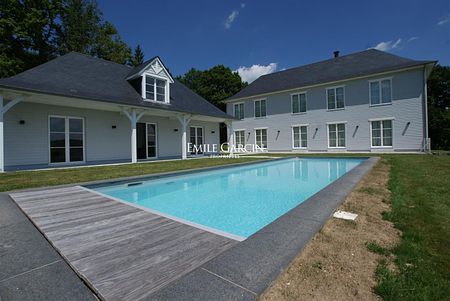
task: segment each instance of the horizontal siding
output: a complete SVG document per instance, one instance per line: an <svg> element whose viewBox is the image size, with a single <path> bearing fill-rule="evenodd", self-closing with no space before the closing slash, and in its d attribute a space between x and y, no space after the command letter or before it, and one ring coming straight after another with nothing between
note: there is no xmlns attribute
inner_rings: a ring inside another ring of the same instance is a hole
<svg viewBox="0 0 450 301"><path fill-rule="evenodd" d="M267 117L262 119L254 119L254 99L246 100L244 105L245 117L242 121L233 121L233 129L246 129L246 143L255 143L254 129L260 127L268 127L268 150L273 151L299 151L292 148L292 125L299 124L308 124L308 151L380 151L371 147L370 140L370 126L369 119L394 117L393 126L393 149L399 151L417 151L421 149L424 136L424 127L422 93L422 70L414 70L392 74L392 87L393 101L391 105L378 106L374 107L369 106L369 81L378 77L349 81L342 83L345 87L345 110L327 111L326 106L326 85L298 91L307 93L307 113L295 115L291 113L291 94L296 92L282 93L275 93L266 97ZM339 121L346 121L346 149L328 149L327 122L336 122ZM233 115L233 104L229 103L227 107L227 112Z"/></svg>
<svg viewBox="0 0 450 301"><path fill-rule="evenodd" d="M87 162L131 160L131 128L129 120L118 112L113 112L73 108L40 104L27 102L22 102L15 106L5 114L4 136L5 146L5 166L35 165L48 164L49 160L48 123L48 115L54 115L84 117L85 122L85 149ZM181 156L181 127L178 120L153 116L144 116L139 122L152 122L158 124L158 157L166 157ZM191 125L204 126L206 143L219 143L219 123L191 121ZM19 120L24 120L26 124L20 124ZM115 125L115 130L111 127Z"/></svg>

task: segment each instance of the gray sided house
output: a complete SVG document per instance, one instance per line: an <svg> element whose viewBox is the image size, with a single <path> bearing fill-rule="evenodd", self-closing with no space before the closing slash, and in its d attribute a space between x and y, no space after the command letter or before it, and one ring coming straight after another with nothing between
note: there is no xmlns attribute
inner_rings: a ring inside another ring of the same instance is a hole
<svg viewBox="0 0 450 301"><path fill-rule="evenodd" d="M135 68L75 53L70 53L9 78L0 79L0 171L102 163L123 162L169 158L184 158L201 154L197 152L188 154L188 142L198 145L219 143L219 123L229 121L233 118L223 112L173 78L158 56Z"/></svg>
<svg viewBox="0 0 450 301"><path fill-rule="evenodd" d="M232 130L228 133L236 145L256 144L272 152L337 152L341 151L358 152L388 152L392 151L407 152L427 151L429 147L427 123L427 106L426 81L436 61L417 61L375 50L369 50L340 57L337 52L332 59L262 76L238 93L227 100L227 112L239 119L232 122Z"/></svg>

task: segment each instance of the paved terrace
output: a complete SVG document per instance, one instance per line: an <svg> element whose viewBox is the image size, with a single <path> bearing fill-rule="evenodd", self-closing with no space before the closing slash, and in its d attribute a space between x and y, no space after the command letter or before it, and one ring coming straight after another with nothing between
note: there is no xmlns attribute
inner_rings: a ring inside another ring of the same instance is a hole
<svg viewBox="0 0 450 301"><path fill-rule="evenodd" d="M81 277L97 294L100 298L107 300L138 300L143 299L198 267L237 243L233 240L159 216L88 191L78 186L73 187L12 193L11 196L32 221Z"/></svg>

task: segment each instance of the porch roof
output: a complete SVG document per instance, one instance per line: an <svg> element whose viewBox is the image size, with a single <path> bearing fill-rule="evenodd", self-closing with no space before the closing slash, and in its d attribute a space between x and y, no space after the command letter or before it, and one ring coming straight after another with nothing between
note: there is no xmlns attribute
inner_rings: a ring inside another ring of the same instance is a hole
<svg viewBox="0 0 450 301"><path fill-rule="evenodd" d="M201 115L227 119L234 118L222 111L176 80L170 86L170 104L145 101L126 79L132 69L131 67L77 53L72 52L11 77L0 79L0 87L18 90L70 97L75 102L79 99L83 99L125 105Z"/></svg>

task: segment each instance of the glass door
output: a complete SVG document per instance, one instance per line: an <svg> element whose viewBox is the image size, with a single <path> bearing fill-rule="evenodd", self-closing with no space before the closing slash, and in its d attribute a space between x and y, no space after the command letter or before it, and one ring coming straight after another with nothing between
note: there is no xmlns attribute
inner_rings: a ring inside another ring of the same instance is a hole
<svg viewBox="0 0 450 301"><path fill-rule="evenodd" d="M203 154L203 134L203 128L201 127L193 126L191 127L190 128L190 136L191 150L191 154L195 155L199 154ZM193 147L196 146L196 148Z"/></svg>
<svg viewBox="0 0 450 301"><path fill-rule="evenodd" d="M156 124L151 123L147 123L147 158L156 158L157 156L157 131Z"/></svg>
<svg viewBox="0 0 450 301"><path fill-rule="evenodd" d="M82 162L84 161L84 121L82 118L72 117L50 116L49 119L49 137L50 159L50 163L59 163Z"/></svg>

